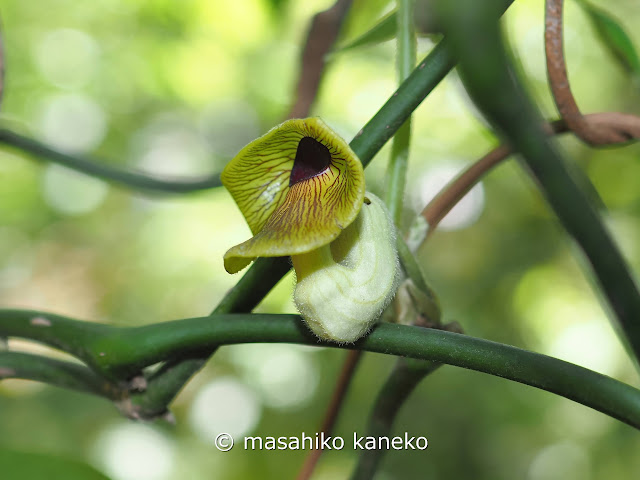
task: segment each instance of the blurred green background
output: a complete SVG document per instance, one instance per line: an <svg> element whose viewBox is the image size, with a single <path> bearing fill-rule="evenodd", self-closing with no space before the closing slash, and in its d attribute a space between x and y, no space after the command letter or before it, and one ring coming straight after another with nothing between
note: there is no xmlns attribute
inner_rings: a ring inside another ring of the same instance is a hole
<svg viewBox="0 0 640 480"><path fill-rule="evenodd" d="M1 124L71 153L90 152L116 166L169 176L196 176L218 171L243 146L282 120L292 102L302 46L311 15L330 6L333 1L245 0L96 0L89 2L65 0L4 0L1 5L7 70ZM179 197L131 192L0 146L0 304L4 307L39 309L117 325L134 325L207 314L238 279L223 270L222 253L249 236L249 228L223 188ZM121 417L114 406L101 399L25 381L0 382L0 449L24 453L0 454L0 478L11 478L15 464L38 465L37 453L91 465L114 480L294 478L306 452L216 451L212 441L220 431L236 435L297 436L317 432L345 352L291 345L242 345L222 348L172 405L177 425L134 423ZM458 320L469 334L553 355L639 386L640 380L616 336L579 252L561 229L528 175L514 159L497 168L452 212L420 252L420 260L443 305L445 320ZM495 377L444 366L419 386L398 416L395 432L428 437L430 447L424 452L390 452L380 468L378 479L466 478L552 480L630 479L640 471L640 434L628 426L568 400ZM488 151L495 141L468 100L457 77L451 73L415 113L406 203L407 223L454 174ZM392 42L334 55L314 111L349 141L396 88ZM640 146L594 150L566 137L559 142L576 167L588 174L609 210L606 220L634 271L640 272ZM619 110L640 114L640 92L602 48L582 11L570 0L565 7L566 51L574 94L584 112ZM529 87L547 117L557 116L546 85L543 48L543 6L539 0L517 0L505 16L505 27ZM349 443L354 431L363 434L370 406L395 358L367 353L355 379L336 431ZM392 4L379 0L356 0L341 36L344 42L367 30ZM314 479L348 478L357 456L349 447L324 454ZM622 20L636 45L640 45L640 4L634 0L596 2ZM259 307L262 312L295 312L291 299L293 279L289 274ZM381 194L389 147L385 147L367 170L368 189ZM69 462L65 478L96 478ZM12 340L14 349L43 353L44 348ZM422 58L433 45L424 38L417 47Z"/></svg>

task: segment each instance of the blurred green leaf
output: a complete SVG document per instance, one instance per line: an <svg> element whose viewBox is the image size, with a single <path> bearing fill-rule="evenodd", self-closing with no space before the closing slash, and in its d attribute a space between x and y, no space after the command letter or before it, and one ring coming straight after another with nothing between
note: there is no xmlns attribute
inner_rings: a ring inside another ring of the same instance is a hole
<svg viewBox="0 0 640 480"><path fill-rule="evenodd" d="M271 6L273 8L278 11L283 11L289 4L289 0L268 0L268 2Z"/></svg>
<svg viewBox="0 0 640 480"><path fill-rule="evenodd" d="M397 11L393 10L383 18L373 27L352 41L338 48L334 53L340 52L363 46L373 45L390 40L395 37L397 29Z"/></svg>
<svg viewBox="0 0 640 480"><path fill-rule="evenodd" d="M84 463L51 455L36 453L22 452L0 449L0 478L6 480L110 480L106 476Z"/></svg>
<svg viewBox="0 0 640 480"><path fill-rule="evenodd" d="M632 42L630 38L620 23L605 11L583 0L579 0L578 3L583 9L590 19L595 28L600 39L607 49L627 72L631 74L636 78L640 77L640 60Z"/></svg>
<svg viewBox="0 0 640 480"><path fill-rule="evenodd" d="M381 43L391 40L396 37L397 31L397 10L393 10L385 16L373 27L353 40L341 46L332 52L332 54L339 53L359 47L375 45ZM434 26L430 24L426 23L423 25L416 25L418 36L431 38L434 42L438 40L443 36L439 32L433 30Z"/></svg>

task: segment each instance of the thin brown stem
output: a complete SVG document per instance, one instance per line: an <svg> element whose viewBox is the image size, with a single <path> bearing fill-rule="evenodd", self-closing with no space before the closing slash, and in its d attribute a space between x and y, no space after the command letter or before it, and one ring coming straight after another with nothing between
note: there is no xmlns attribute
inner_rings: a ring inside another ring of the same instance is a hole
<svg viewBox="0 0 640 480"><path fill-rule="evenodd" d="M325 415L322 426L319 433L324 434L326 437L331 435L336 423L337 419L355 372L357 366L362 356L362 351L356 350L350 350L348 352L338 380L334 389L330 403ZM308 480L311 476L322 454L323 449L312 449L307 456L303 465L295 480Z"/></svg>
<svg viewBox="0 0 640 480"><path fill-rule="evenodd" d="M474 163L448 184L436 195L422 211L421 216L428 222L427 238L435 230L439 223L450 211L481 179L491 169L510 156L513 152L509 146L503 144L495 148ZM605 129L613 129L628 132L630 136L627 140L640 138L640 117L634 115L616 112L589 114L583 117L590 125ZM548 123L548 132L553 135L566 133L572 130L565 118ZM620 143L614 140L611 144Z"/></svg>
<svg viewBox="0 0 640 480"><path fill-rule="evenodd" d="M432 233L441 221L446 215L471 189L489 170L506 158L512 153L510 148L505 145L499 145L473 164L440 191L421 212L429 226L428 235Z"/></svg>
<svg viewBox="0 0 640 480"><path fill-rule="evenodd" d="M584 120L571 91L567 73L563 47L563 24L562 20L563 0L547 0L545 14L545 49L548 75L551 89L555 102L560 114L571 130L578 132L584 129Z"/></svg>
<svg viewBox="0 0 640 480"><path fill-rule="evenodd" d="M325 69L325 58L333 46L336 40L345 17L353 0L338 0L330 8L317 14L313 18L307 37L306 43L302 53L300 75L298 80L296 98L294 104L286 117L290 118L300 118L308 116L316 98Z"/></svg>
<svg viewBox="0 0 640 480"><path fill-rule="evenodd" d="M563 0L546 0L545 21L545 46L547 69L550 86L553 97L559 112L568 127L577 136L587 143L594 146L608 145L626 142L640 137L637 119L630 124L622 118L615 119L611 118L604 122L595 122L582 114L571 91L563 48ZM610 113L601 115L620 116L625 117L625 114Z"/></svg>
<svg viewBox="0 0 640 480"><path fill-rule="evenodd" d="M563 0L546 0L545 39L545 48L549 81L554 100L562 118L550 123L550 134L560 134L570 131L586 142L594 146L608 146L640 139L640 116L618 112L606 112L583 115L580 111L571 91L567 73L563 47L563 29L562 20ZM508 157L513 151L506 145L500 145L477 161L445 187L420 213L428 223L427 237L433 232L439 223L446 215L488 171Z"/></svg>

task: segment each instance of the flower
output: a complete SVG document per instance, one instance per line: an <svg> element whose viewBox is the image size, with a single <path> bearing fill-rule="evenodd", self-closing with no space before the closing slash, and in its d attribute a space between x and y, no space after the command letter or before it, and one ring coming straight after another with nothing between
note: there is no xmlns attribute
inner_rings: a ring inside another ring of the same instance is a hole
<svg viewBox="0 0 640 480"><path fill-rule="evenodd" d="M319 118L289 120L271 130L266 134L243 148L222 172L222 183L228 189L244 216L254 236L245 242L230 249L224 256L225 269L230 273L237 273L257 257L271 257L295 255L309 252L332 241L355 219L363 204L365 189L364 174L361 162L345 141L336 134Z"/></svg>
<svg viewBox="0 0 640 480"><path fill-rule="evenodd" d="M352 342L364 335L378 318L395 293L398 273L394 226L381 200L365 191L363 166L347 143L318 118L288 120L242 149L223 171L222 182L229 191L249 224L253 237L227 251L224 256L225 269L230 273L238 272L258 257L291 256L297 279L294 301L303 318L314 333L321 338L341 342Z"/></svg>

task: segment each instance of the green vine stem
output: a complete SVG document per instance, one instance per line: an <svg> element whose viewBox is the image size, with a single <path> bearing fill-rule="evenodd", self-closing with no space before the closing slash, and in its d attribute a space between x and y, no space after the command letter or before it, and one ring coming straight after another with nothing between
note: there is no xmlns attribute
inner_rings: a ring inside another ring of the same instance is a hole
<svg viewBox="0 0 640 480"><path fill-rule="evenodd" d="M167 362L147 380L147 388L141 392L132 392L128 415L137 418L154 418L165 414L169 405L192 376L198 372L206 363L209 357L215 353L216 347L194 352L192 356L185 358L172 359ZM231 313L247 313L252 311L275 285L290 269L290 261L286 258L258 258L240 280L226 295L212 314Z"/></svg>
<svg viewBox="0 0 640 480"><path fill-rule="evenodd" d="M119 407L122 413L131 418L152 420L159 417L165 417L169 414L168 407L181 390L188 382L206 363L208 358L215 352L216 348L208 348L192 358L183 358L167 361L155 372L146 379L146 388L139 391L127 392L127 402L120 402Z"/></svg>
<svg viewBox="0 0 640 480"><path fill-rule="evenodd" d="M436 87L455 65L455 61L448 48L445 40L441 40L433 49L374 116L363 128L350 143L350 147L358 156L365 167L374 156L397 131L408 117L420 104L427 95Z"/></svg>
<svg viewBox="0 0 640 480"><path fill-rule="evenodd" d="M401 229L402 212L405 188L410 143L411 125L411 116L409 116L396 133L392 141L391 154L387 177L386 202L392 217L397 227ZM400 82L404 81L411 73L415 67L416 59L416 35L414 23L414 0L398 0L397 29L397 66L398 78Z"/></svg>
<svg viewBox="0 0 640 480"><path fill-rule="evenodd" d="M57 322L65 325L65 337L72 337L77 330L83 336L87 331L87 325L94 327L96 332L86 348L93 360L98 372L128 378L143 368L168 358L189 355L195 351L214 348L220 345L244 343L295 343L345 349L355 349L425 360L453 365L494 375L536 387L565 397L600 411L640 430L640 391L612 378L564 361L503 344L442 330L384 323L379 325L366 337L354 344L339 345L320 341L307 330L298 315L270 314L230 314L173 321L133 328L111 327L74 320L41 312L14 310L1 310L0 315L0 335L11 337L18 336L25 330L31 335L30 321L35 317L50 319L50 327L41 326L41 331L54 330ZM52 336L44 333L36 340L54 346L59 340L52 341Z"/></svg>
<svg viewBox="0 0 640 480"><path fill-rule="evenodd" d="M402 406L420 382L428 375L435 371L441 364L432 362L418 361L411 359L399 358L389 376L380 390L369 418L365 435L373 437L389 437L396 417ZM382 450L364 450L360 455L355 469L351 476L351 480L363 480L372 478L386 451Z"/></svg>
<svg viewBox="0 0 640 480"><path fill-rule="evenodd" d="M501 37L495 14L496 5L476 2L472 0L461 0L457 2L438 1L452 47L459 54L461 75L467 90L479 108L513 148L522 154L526 164L537 181L560 221L581 248L591 265L596 278L617 317L636 358L640 357L640 296L631 274L619 250L606 229L600 216L587 197L572 178L560 153L548 137L543 127L543 120L524 92L513 73ZM480 37L476 32L483 32Z"/></svg>
<svg viewBox="0 0 640 480"><path fill-rule="evenodd" d="M46 383L59 387L96 395L102 396L115 401L119 400L119 388L93 372L85 366L73 363L21 352L14 352L2 351L0 355L0 379L12 378L27 379Z"/></svg>
<svg viewBox="0 0 640 480"><path fill-rule="evenodd" d="M395 133L413 111L454 66L454 62L444 43L440 42L372 119L353 140L350 145L365 166L371 161L373 157ZM129 172L114 168L90 158L70 155L56 150L34 139L19 134L7 129L0 129L0 143L31 154L37 159L46 159L82 173L114 182L131 188L151 191L183 193L217 187L221 185L219 175L215 174L203 179L167 181L139 173ZM514 0L502 0L504 4L509 4Z"/></svg>
<svg viewBox="0 0 640 480"><path fill-rule="evenodd" d="M423 312L428 316L430 321L440 325L441 321L441 312L438 299L435 293L428 285L424 278L422 270L414 255L410 251L408 246L402 238L398 236L396 244L401 265L404 272L407 277L412 280L414 284L432 300L431 309L427 312Z"/></svg>
<svg viewBox="0 0 640 480"><path fill-rule="evenodd" d="M397 361L378 394L366 427L367 435L376 437L389 436L394 421L400 409L416 386L426 377L439 368L442 364L431 361L409 359L401 357ZM419 315L424 315L430 323L441 326L441 313L437 298L434 293L425 282L421 269L415 258L402 238L398 237L397 244L400 261L407 275L419 289L429 297L428 311L415 312ZM351 478L355 480L372 478L385 453L384 450L362 451L359 456L357 464Z"/></svg>
<svg viewBox="0 0 640 480"><path fill-rule="evenodd" d="M34 139L19 134L7 129L0 129L0 143L19 150L30 153L36 160L45 159L66 167L88 175L106 180L131 188L150 191L169 193L185 193L203 190L221 186L219 174L215 174L201 179L183 180L167 180L140 173L127 171L112 167L105 163L88 157L70 155L54 149Z"/></svg>
<svg viewBox="0 0 640 480"><path fill-rule="evenodd" d="M107 337L115 331L113 327L103 324L73 320L63 316L53 314L27 310L0 310L0 337L16 337L28 339L47 345L65 352L79 359L98 372L96 357L100 356L92 348L92 340Z"/></svg>

